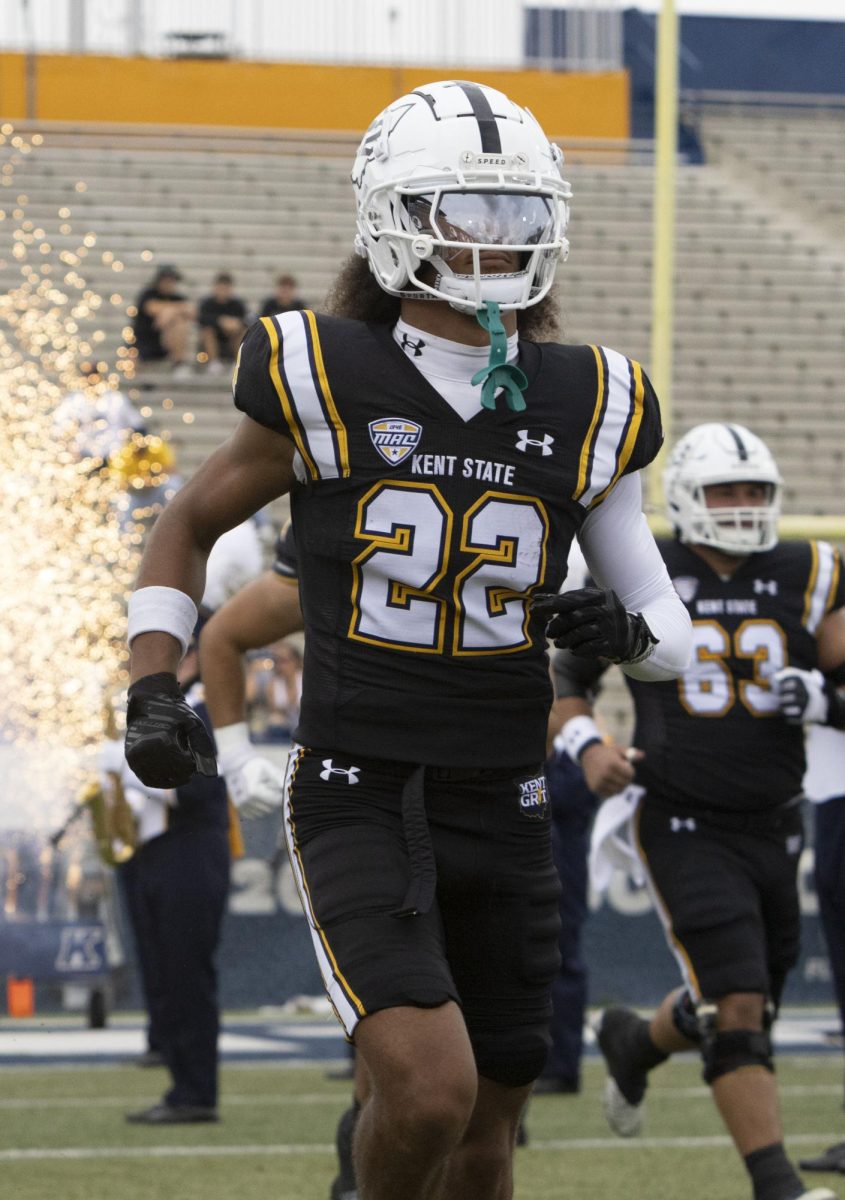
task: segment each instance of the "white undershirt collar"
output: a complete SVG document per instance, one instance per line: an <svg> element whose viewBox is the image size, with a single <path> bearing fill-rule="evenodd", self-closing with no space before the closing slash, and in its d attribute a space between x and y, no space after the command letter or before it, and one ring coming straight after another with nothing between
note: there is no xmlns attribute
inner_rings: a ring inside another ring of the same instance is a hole
<svg viewBox="0 0 845 1200"><path fill-rule="evenodd" d="M464 421L469 420L481 409L481 388L471 383L472 376L489 362L489 346L473 346L441 338L416 328L400 318L393 330L393 338L417 369ZM508 338L507 362L515 362L518 356L518 333Z"/></svg>

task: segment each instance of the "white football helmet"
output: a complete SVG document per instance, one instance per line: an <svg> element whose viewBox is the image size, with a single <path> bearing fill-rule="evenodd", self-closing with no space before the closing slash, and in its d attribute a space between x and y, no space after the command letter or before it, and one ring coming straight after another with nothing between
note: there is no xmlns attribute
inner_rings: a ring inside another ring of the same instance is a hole
<svg viewBox="0 0 845 1200"><path fill-rule="evenodd" d="M393 295L445 300L461 311L476 312L489 300L498 302L502 309L523 309L541 300L550 290L558 261L568 255L567 229L571 188L561 175L562 151L550 143L532 114L489 86L460 81L442 81L423 86L396 100L376 117L363 137L352 170L357 210L356 252L367 258L379 286ZM482 274L480 255L486 252L519 252L520 268L517 272ZM472 273L455 273L448 264L455 253L472 248ZM418 274L424 262L434 267L428 282Z"/></svg>
<svg viewBox="0 0 845 1200"><path fill-rule="evenodd" d="M663 481L668 517L677 530L682 542L711 546L729 554L744 555L771 549L777 542L777 526L780 510L782 480L774 459L765 443L743 426L731 423L706 423L693 428L676 445L669 458ZM704 488L713 483L750 482L764 483L769 489L767 503L757 506L707 507Z"/></svg>

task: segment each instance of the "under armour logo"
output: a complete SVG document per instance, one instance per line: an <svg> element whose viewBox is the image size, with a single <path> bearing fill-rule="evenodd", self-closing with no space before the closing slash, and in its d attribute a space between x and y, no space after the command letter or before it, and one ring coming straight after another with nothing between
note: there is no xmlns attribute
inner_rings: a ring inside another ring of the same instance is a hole
<svg viewBox="0 0 845 1200"><path fill-rule="evenodd" d="M422 351L426 344L423 339L415 339L406 333L402 333L401 347L407 351L412 351L415 358L422 356Z"/></svg>
<svg viewBox="0 0 845 1200"><path fill-rule="evenodd" d="M686 830L692 832L696 831L697 825L695 819L691 818L684 819L673 816L670 819L670 828L672 832L678 832L682 830Z"/></svg>
<svg viewBox="0 0 845 1200"><path fill-rule="evenodd" d="M753 580L753 587L754 593L758 595L767 592L772 596L778 595L778 582L775 580L769 580L765 581L760 579Z"/></svg>
<svg viewBox="0 0 845 1200"><path fill-rule="evenodd" d="M554 441L554 437L545 433L540 439L530 438L528 429L518 430L518 439L516 443L516 448L525 453L530 448L544 456L549 456L553 453L551 447Z"/></svg>
<svg viewBox="0 0 845 1200"><path fill-rule="evenodd" d="M360 768L356 766L351 766L347 769L333 767L333 759L327 759L322 762L323 769L320 773L320 778L325 781L329 781L334 776L338 776L345 777L348 784L352 785L359 783L358 776L360 772Z"/></svg>

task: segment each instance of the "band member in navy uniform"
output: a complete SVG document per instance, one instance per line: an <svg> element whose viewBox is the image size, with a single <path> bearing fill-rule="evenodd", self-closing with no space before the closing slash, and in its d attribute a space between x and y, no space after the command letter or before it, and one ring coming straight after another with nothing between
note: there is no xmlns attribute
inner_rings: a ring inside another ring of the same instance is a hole
<svg viewBox="0 0 845 1200"><path fill-rule="evenodd" d="M218 1121L218 1043L220 1016L216 959L228 891L231 858L242 852L236 817L231 813L224 779L196 774L172 790L145 788L127 766L123 777L127 793L146 790L140 828L147 831L135 855L132 882L134 914L133 926L158 1045L171 1076L171 1085L158 1103L126 1115L129 1122L159 1125ZM179 666L187 704L206 729L211 730L198 677L198 658L195 644Z"/></svg>
<svg viewBox="0 0 845 1200"><path fill-rule="evenodd" d="M845 706L837 690L845 681L845 589L838 552L825 542L777 541L781 480L776 463L762 440L739 425L714 423L696 427L677 443L665 473L666 508L678 536L659 545L670 575L692 618L694 655L689 668L675 681L646 686L628 679L636 711L635 752L603 743L592 720L588 693L597 672L564 652L556 657L557 715L563 722L563 736L593 789L605 797L631 784L629 831L686 986L667 997L650 1023L624 1007L606 1009L597 1036L609 1070L604 1109L612 1128L623 1137L640 1132L648 1073L674 1052L698 1047L713 1097L751 1176L754 1200L832 1200L827 1188L808 1192L783 1150L770 1031L788 972L798 957L800 926L797 871L803 840L801 805L804 767L804 720L845 724ZM615 798L621 819L628 820L626 807Z"/></svg>
<svg viewBox="0 0 845 1200"><path fill-rule="evenodd" d="M372 122L353 165L359 251L339 277L330 317L297 311L258 321L243 341L234 398L246 418L162 515L149 541L128 621L134 666L126 735L129 761L152 784L215 768L210 743L181 704L171 681L202 581L204 555L222 529L290 489L306 636L302 712L286 781L285 823L288 845L330 1002L366 1063L374 1087L356 1125L357 1186L366 1200L509 1197L518 1118L548 1052L549 989L558 966L558 884L551 853L549 807L542 768L551 695L545 625L589 655L607 656L643 680L672 678L687 665L691 629L642 515L639 470L654 458L662 439L657 399L640 365L609 349L542 341L551 334L547 296L566 241L570 188L560 174L561 157L528 112L490 88L461 80L426 85L395 102ZM599 587L557 596L576 535Z"/></svg>

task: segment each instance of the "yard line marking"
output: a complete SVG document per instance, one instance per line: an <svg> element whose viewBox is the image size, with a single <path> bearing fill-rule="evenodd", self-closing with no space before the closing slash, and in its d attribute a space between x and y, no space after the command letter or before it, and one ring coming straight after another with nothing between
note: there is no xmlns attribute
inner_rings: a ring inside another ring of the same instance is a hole
<svg viewBox="0 0 845 1200"><path fill-rule="evenodd" d="M0 1151L0 1161L88 1160L93 1159L218 1157L241 1156L297 1156L311 1154L336 1154L335 1144L294 1144L260 1145L246 1144L242 1146L231 1145L225 1146L213 1145L179 1146L117 1147L106 1148L102 1147L38 1148Z"/></svg>
<svg viewBox="0 0 845 1200"><path fill-rule="evenodd" d="M143 1097L136 1094L127 1096L100 1096L82 1099L78 1097L38 1098L0 1098L0 1111L13 1110L64 1108L78 1108L82 1103L88 1108L109 1108L143 1103ZM221 1099L221 1105L243 1106L278 1105L321 1105L348 1104L349 1092L339 1091L335 1093L314 1093L279 1095L227 1095Z"/></svg>
<svg viewBox="0 0 845 1200"><path fill-rule="evenodd" d="M789 1096L796 1097L838 1095L842 1093L842 1083L834 1084L782 1084L778 1086L778 1093L780 1097ZM710 1088L703 1085L698 1086L654 1088L649 1092L649 1099L672 1098L682 1097L689 1098L710 1097L712 1093Z"/></svg>
<svg viewBox="0 0 845 1200"><path fill-rule="evenodd" d="M609 1138L556 1139L529 1143L527 1149L544 1150L590 1150L619 1149L630 1150L638 1147L644 1149L665 1148L669 1149L716 1148L733 1146L733 1140L727 1135L703 1135L681 1137ZM787 1145L812 1145L841 1138L841 1130L836 1133L823 1132L791 1135L786 1136Z"/></svg>
<svg viewBox="0 0 845 1200"><path fill-rule="evenodd" d="M149 1158L230 1157L235 1156L300 1156L316 1154L336 1154L335 1144L299 1144L264 1145L190 1145L130 1147L100 1147L36 1148L0 1151L0 1162L25 1161ZM665 1148L672 1149L717 1148L732 1146L732 1141L726 1134L709 1136L621 1139L617 1137L549 1140L529 1143L528 1151L561 1151L618 1149L625 1150ZM823 1132L796 1135L786 1138L789 1145L811 1145L842 1139L840 1130L835 1132Z"/></svg>
<svg viewBox="0 0 845 1200"><path fill-rule="evenodd" d="M348 1098L347 1091L339 1091L332 1093L275 1094L225 1094L221 1099L221 1107L293 1106L297 1105L328 1106L345 1104ZM81 1102L78 1097L0 1098L0 1111L15 1111L77 1108ZM778 1088L780 1097L797 1097L839 1095L843 1089L841 1083L831 1084L787 1084ZM666 1087L652 1090L649 1094L651 1100L686 1098L709 1098L712 1092L705 1085L683 1087ZM122 1096L100 1096L83 1099L87 1108L109 1108L142 1103L144 1099L137 1094ZM590 1091L583 1093L588 1098Z"/></svg>

